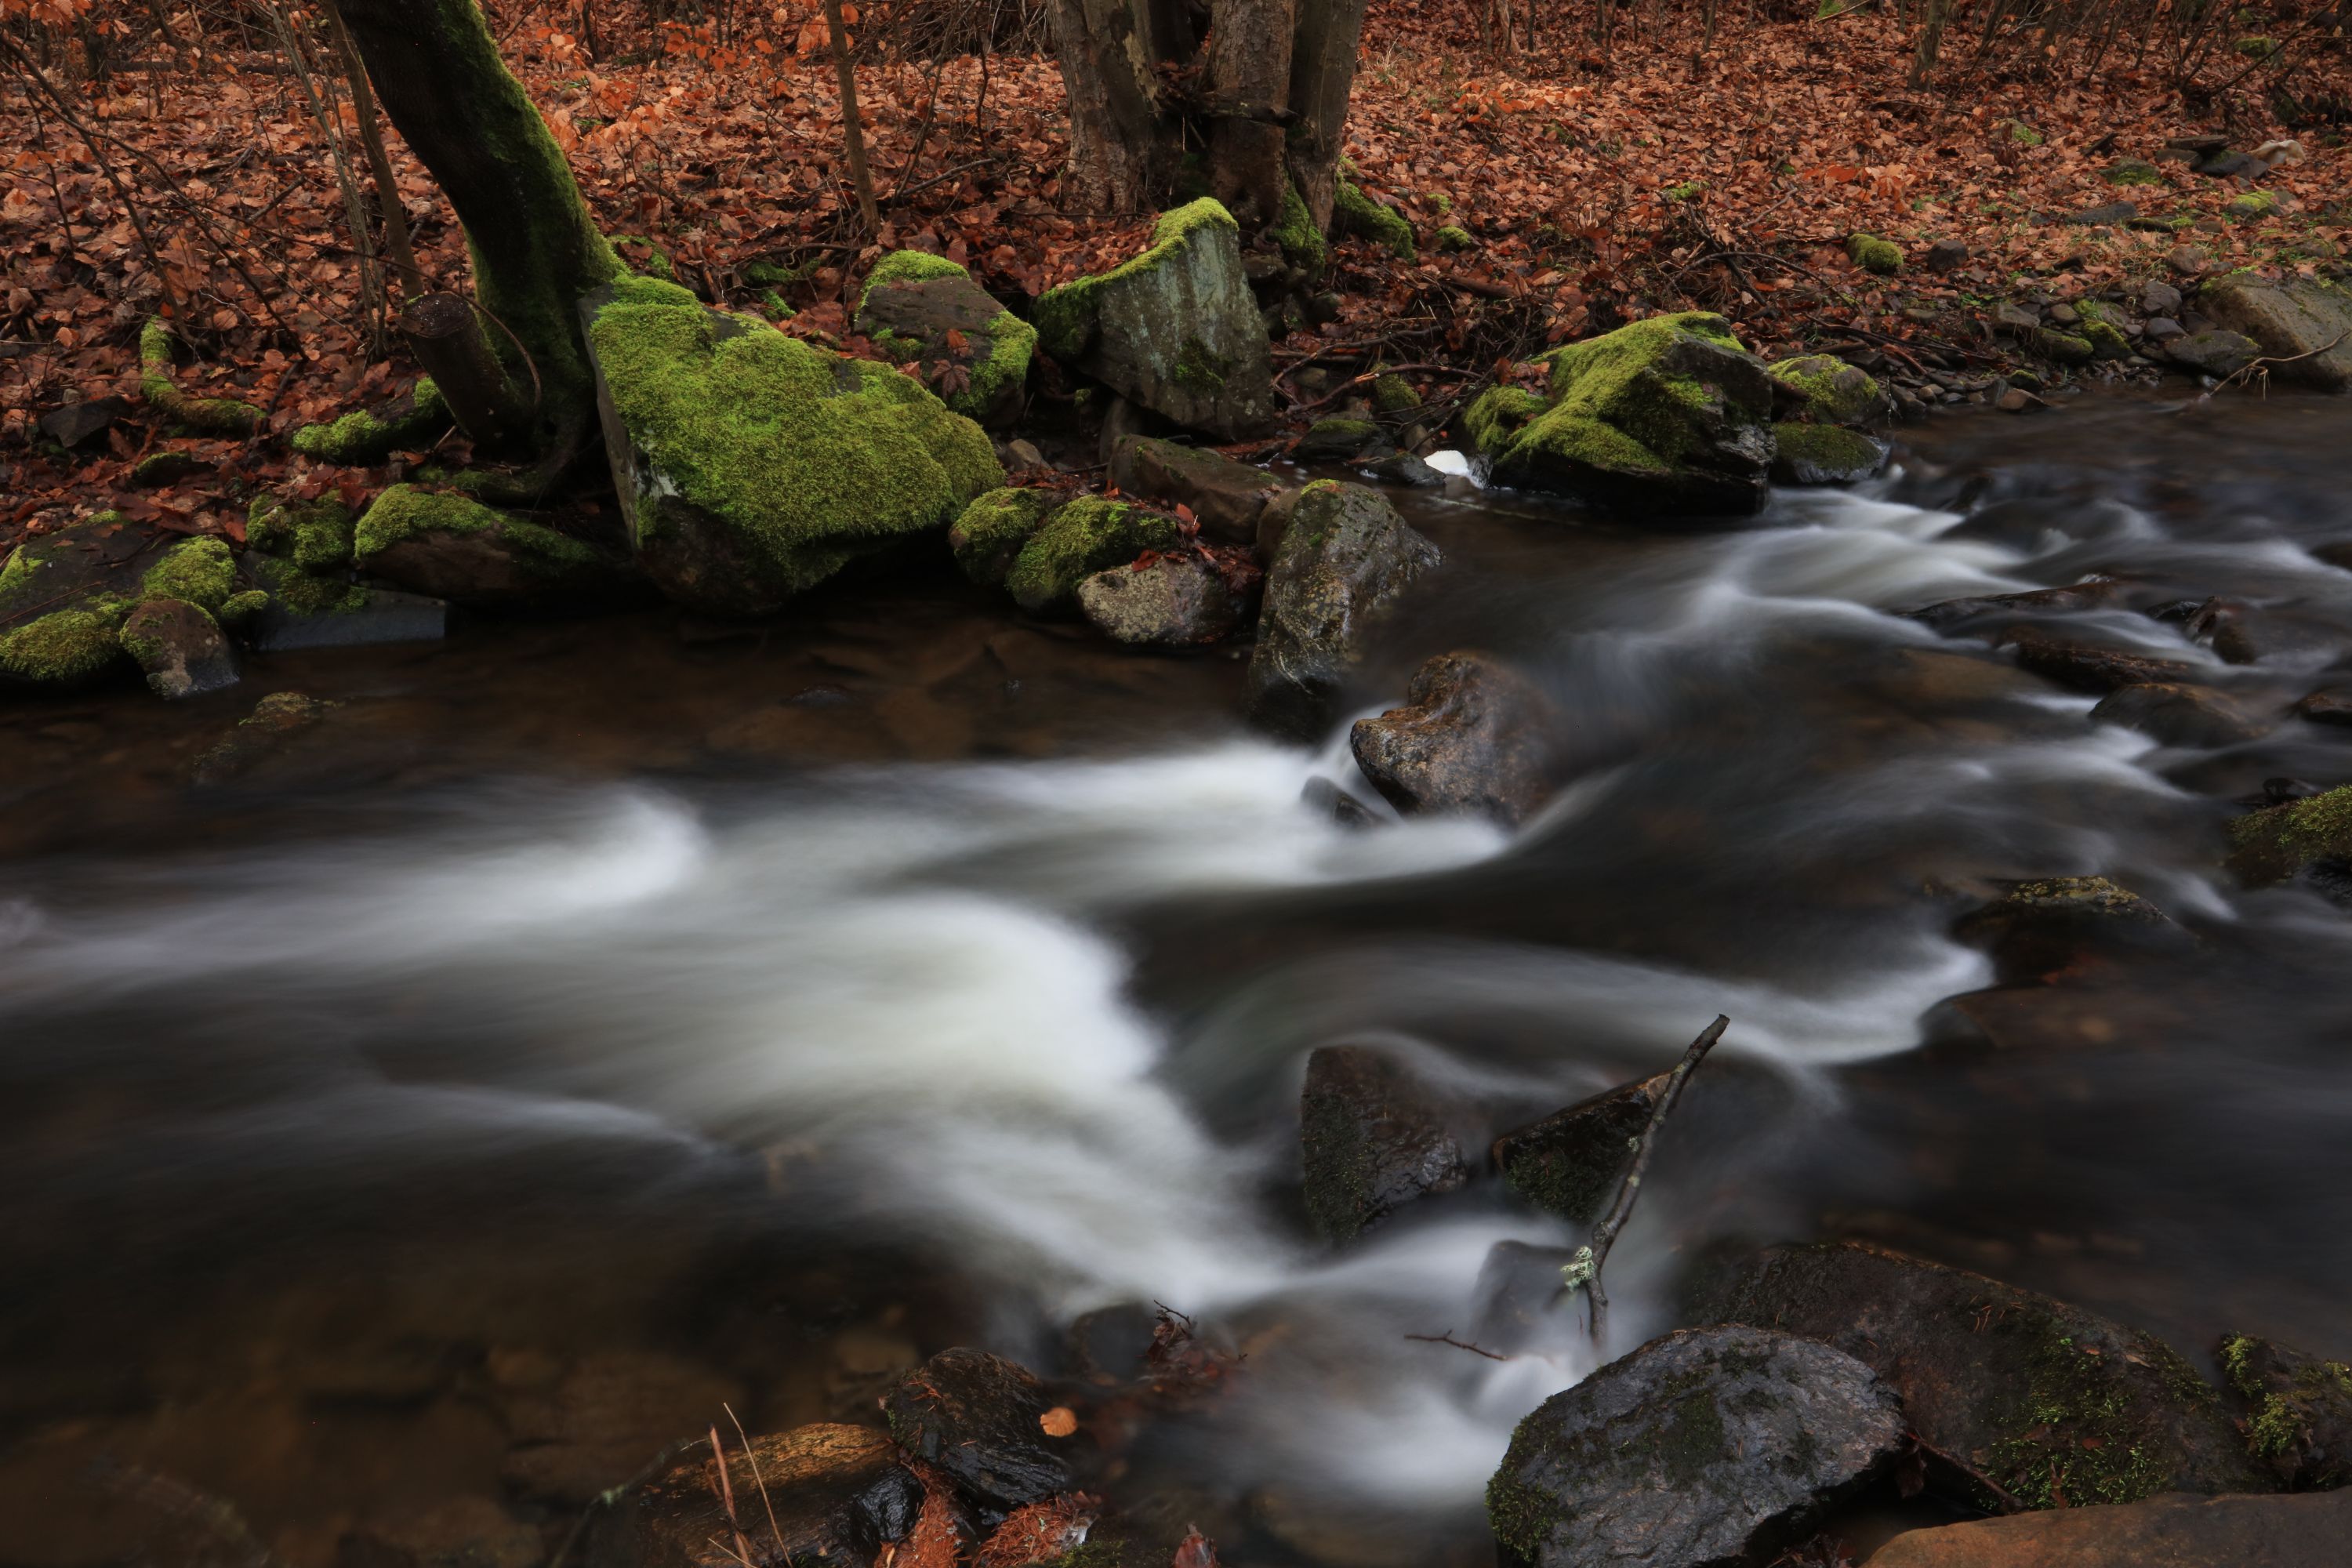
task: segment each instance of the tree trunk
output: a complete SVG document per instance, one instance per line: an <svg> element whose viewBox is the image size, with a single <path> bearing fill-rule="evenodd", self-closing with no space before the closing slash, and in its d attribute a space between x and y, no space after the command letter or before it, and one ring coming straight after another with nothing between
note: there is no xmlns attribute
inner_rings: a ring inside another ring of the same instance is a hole
<svg viewBox="0 0 2352 1568"><path fill-rule="evenodd" d="M1212 98L1209 140L1212 189L1246 232L1280 222L1286 182L1285 122L1291 119L1289 94L1294 22L1292 0L1225 0L1216 9L1207 72Z"/></svg>
<svg viewBox="0 0 2352 1568"><path fill-rule="evenodd" d="M1079 213L1123 215L1150 210L1172 171L1173 124L1163 121L1155 62L1179 57L1154 52L1175 42L1150 0L1052 0L1054 34L1068 100L1072 143L1064 182L1064 206Z"/></svg>
<svg viewBox="0 0 2352 1568"><path fill-rule="evenodd" d="M1344 131L1367 0L1297 0L1298 15L1291 58L1289 100L1297 119L1289 134L1287 154L1291 175L1317 227L1328 233L1337 186L1337 166L1344 146Z"/></svg>
<svg viewBox="0 0 2352 1568"><path fill-rule="evenodd" d="M593 389L574 309L580 297L618 276L624 268L589 215L562 153L534 105L505 68L476 0L339 0L339 8L389 119L448 196L469 242L479 306L501 330L491 335L517 384L536 389L538 439L543 443L591 416Z"/></svg>

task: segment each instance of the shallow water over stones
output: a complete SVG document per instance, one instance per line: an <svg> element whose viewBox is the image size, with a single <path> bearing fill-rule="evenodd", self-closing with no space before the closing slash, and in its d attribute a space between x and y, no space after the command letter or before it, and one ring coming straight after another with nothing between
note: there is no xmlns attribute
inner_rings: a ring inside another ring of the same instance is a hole
<svg viewBox="0 0 2352 1568"><path fill-rule="evenodd" d="M1578 1237L1487 1173L1412 1201L1344 1251L1315 1240L1299 1191L1298 1089L1318 1047L1370 1047L1480 1121L1454 1131L1475 1164L1492 1138L1666 1064L1717 1010L1735 1021L1670 1124L1645 1201L1611 1261L1613 1354L1675 1326L1689 1263L1734 1242L1862 1238L1985 1272L2156 1332L2200 1365L2225 1328L2345 1356L2352 1152L2342 1055L2352 922L2308 882L2246 893L2222 873L2226 820L2269 779L2352 780L2352 732L2293 711L2352 650L2352 574L2310 553L2352 538L2343 405L2284 398L2193 407L2124 399L1915 428L1893 474L1856 494L1782 491L1752 527L1665 533L1592 522L1503 493L1396 495L1446 562L1406 599L1318 742L1286 747L1244 729L1245 649L1142 655L1012 613L955 579L833 584L763 631L646 614L562 624L465 622L436 646L299 651L253 659L238 689L164 706L135 687L0 711L0 1507L10 1564L97 1564L187 1536L187 1496L221 1500L288 1563L311 1565L414 1520L488 1516L552 1551L589 1497L733 1410L755 1434L821 1420L872 1425L897 1374L958 1343L1084 1380L1164 1302L1244 1370L1208 1397L1128 1431L1117 1486L1253 1563L1490 1561L1478 1498L1518 1418L1593 1366L1578 1325L1508 1283ZM1482 819L1394 816L1351 761L1348 721L1397 705L1426 659L1465 647L1504 659L1547 699L1563 788L1513 834ZM2026 670L1998 615L1938 628L1895 612L2069 584L2099 573L2130 586L2033 612L2037 635L2166 662L2248 721L2214 745L2169 744L2089 716L2101 699ZM2017 882L2100 875L2163 912L2166 940L2074 945L2011 973L1950 928ZM331 701L204 787L192 771L265 694ZM1505 1363L1444 1343L1507 1325Z"/></svg>

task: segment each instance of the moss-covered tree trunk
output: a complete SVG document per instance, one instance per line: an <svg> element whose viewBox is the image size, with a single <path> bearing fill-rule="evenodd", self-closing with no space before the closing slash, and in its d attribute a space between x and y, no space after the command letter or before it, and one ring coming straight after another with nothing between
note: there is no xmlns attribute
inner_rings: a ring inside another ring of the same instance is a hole
<svg viewBox="0 0 2352 1568"><path fill-rule="evenodd" d="M1288 186L1302 195L1318 228L1328 228L1365 0L1212 0L1206 7L1181 0L1053 0L1054 30L1073 124L1065 201L1076 212L1124 214L1153 210L1180 195L1215 194L1248 230L1279 225ZM1187 166L1190 150L1206 148L1202 166Z"/></svg>
<svg viewBox="0 0 2352 1568"><path fill-rule="evenodd" d="M560 149L536 107L504 65L476 0L335 0L385 113L446 194L466 233L474 263L477 301L492 321L488 337L526 394L536 397L536 427L541 441L582 426L593 415L593 383L579 333L577 300L621 274L623 267L593 221Z"/></svg>

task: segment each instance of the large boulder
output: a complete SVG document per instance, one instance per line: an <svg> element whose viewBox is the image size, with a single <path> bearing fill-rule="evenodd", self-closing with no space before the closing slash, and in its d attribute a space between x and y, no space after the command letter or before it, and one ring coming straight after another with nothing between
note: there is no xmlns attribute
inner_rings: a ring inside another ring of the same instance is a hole
<svg viewBox="0 0 2352 1568"><path fill-rule="evenodd" d="M1591 1098L1504 1135L1493 1144L1492 1157L1510 1185L1535 1205L1581 1228L1598 1220L1618 1187L1637 1140L1646 1128L1672 1073L1660 1073Z"/></svg>
<svg viewBox="0 0 2352 1568"><path fill-rule="evenodd" d="M1118 439L1108 462L1108 479L1122 493L1186 506L1196 517L1205 536L1228 543L1254 543L1260 520L1280 485L1271 473L1215 453L1157 438L1130 435Z"/></svg>
<svg viewBox="0 0 2352 1568"><path fill-rule="evenodd" d="M948 408L992 428L1006 428L1019 416L1024 403L1024 386L1038 334L972 280L963 267L943 257L906 249L885 257L867 277L856 320L856 330L871 338L894 362L913 367L927 384L941 387Z"/></svg>
<svg viewBox="0 0 2352 1568"><path fill-rule="evenodd" d="M1728 1568L1768 1562L1832 1506L1865 1488L1891 1467L1902 1444L1905 1422L1895 1396L1867 1364L1825 1346L1768 1330L1734 1326L1678 1331L1655 1340L1547 1401L1520 1423L1486 1494L1487 1512L1506 1568Z"/></svg>
<svg viewBox="0 0 2352 1568"><path fill-rule="evenodd" d="M356 526L353 547L356 563L364 572L415 592L470 606L499 609L593 609L625 601L646 586L626 558L540 523L488 507L458 492L432 492L406 483L383 491Z"/></svg>
<svg viewBox="0 0 2352 1568"><path fill-rule="evenodd" d="M1612 510L1644 514L1752 514L1762 506L1775 445L1771 427L1775 384L1760 363L1746 353L1722 317L1705 312L1687 312L1646 320L1552 353L1551 405L1511 437L1493 463L1493 477L1505 485L1560 494Z"/></svg>
<svg viewBox="0 0 2352 1568"><path fill-rule="evenodd" d="M1438 548L1410 527L1383 496L1363 486L1322 479L1307 486L1291 507L1267 575L1259 634L1248 674L1251 710L1260 721L1294 735L1311 732L1328 721L1331 704L1362 655L1366 631L1414 581L1443 560Z"/></svg>
<svg viewBox="0 0 2352 1568"><path fill-rule="evenodd" d="M1490 461L1498 457L1524 426L1542 414L1548 405L1542 397L1523 388L1500 384L1488 387L1467 408L1459 420L1463 436L1474 454Z"/></svg>
<svg viewBox="0 0 2352 1568"><path fill-rule="evenodd" d="M1300 1102L1304 1194L1309 1220L1327 1242L1346 1243L1421 1195L1458 1190L1470 1180L1471 1166L1456 1125L1463 1118L1454 1101L1381 1052L1360 1046L1320 1047L1310 1055Z"/></svg>
<svg viewBox="0 0 2352 1568"><path fill-rule="evenodd" d="M2245 1430L2250 1447L2284 1483L2299 1491L2352 1487L2352 1366L2255 1336L2234 1334L2223 1339L2219 1358L2232 1388L2246 1408Z"/></svg>
<svg viewBox="0 0 2352 1568"><path fill-rule="evenodd" d="M666 595L708 614L750 616L768 613L858 559L950 523L974 497L1002 483L1004 475L985 434L910 378L881 363L843 358L782 333L753 318L709 310L681 287L634 277L593 292L581 305L608 453L637 563Z"/></svg>
<svg viewBox="0 0 2352 1568"><path fill-rule="evenodd" d="M1489 655L1457 651L1433 658L1416 671L1408 688L1405 705L1354 723L1350 748L1362 772L1389 801L1405 813L1470 813L1512 827L1544 805L1558 787L1553 739L1559 718L1547 696L1526 678Z"/></svg>
<svg viewBox="0 0 2352 1568"><path fill-rule="evenodd" d="M1273 406L1271 354L1267 333L1244 269L1236 223L1217 201L1205 197L1160 216L1150 249L1108 272L1076 279L1046 291L1034 313L1044 348L1058 362L1096 379L1132 403L1181 425L1230 437L1255 432L1270 423Z"/></svg>
<svg viewBox="0 0 2352 1568"><path fill-rule="evenodd" d="M2270 1483L2246 1452L2217 1394L2178 1352L2153 1336L2060 1301L1968 1272L1855 1242L1771 1247L1700 1305L1713 1320L1768 1325L1836 1347L1868 1363L1899 1393L1913 1429L1954 1473L1930 1476L1979 1507L2010 1510L2132 1501L2168 1491L2214 1492L2266 1489Z"/></svg>
<svg viewBox="0 0 2352 1568"><path fill-rule="evenodd" d="M919 1506L920 1485L902 1465L890 1436L872 1427L822 1423L727 1447L727 1487L736 1505L730 1520L707 1441L694 1445L680 1460L593 1512L583 1561L590 1568L741 1568L738 1531L751 1547L753 1562L866 1568L882 1542L905 1536Z"/></svg>
<svg viewBox="0 0 2352 1568"><path fill-rule="evenodd" d="M2251 273L2231 273L2210 281L2198 296L2200 308L2219 327L2243 334L2258 344L2278 379L2332 392L2352 391L2352 288L2321 279L2298 278L2273 282Z"/></svg>
<svg viewBox="0 0 2352 1568"><path fill-rule="evenodd" d="M976 1349L953 1348L939 1353L908 1374L885 1399L884 1406L890 1435L907 1453L939 1468L961 1489L997 1508L1014 1509L1070 1489L1077 1439L1074 1434L1053 1435L1044 1419L1053 1406L1037 1377L1017 1363Z"/></svg>
<svg viewBox="0 0 2352 1568"><path fill-rule="evenodd" d="M2297 1497L2166 1496L2130 1504L2095 1506L1917 1529L1895 1537L1869 1558L1870 1568L2338 1568L2347 1559L2346 1542L2352 1539L2352 1493Z"/></svg>

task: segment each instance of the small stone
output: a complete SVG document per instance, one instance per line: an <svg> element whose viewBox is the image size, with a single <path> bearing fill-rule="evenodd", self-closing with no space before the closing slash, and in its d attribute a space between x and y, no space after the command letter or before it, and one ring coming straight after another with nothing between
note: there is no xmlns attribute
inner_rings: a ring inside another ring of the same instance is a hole
<svg viewBox="0 0 2352 1568"><path fill-rule="evenodd" d="M1838 1502L1863 1490L1893 1466L1906 1426L1896 1397L1870 1368L1850 1355L1769 1329L1728 1326L1677 1331L1650 1342L1547 1401L1520 1423L1486 1494L1487 1516L1506 1563L1520 1568L1698 1568L1768 1562Z"/></svg>
<svg viewBox="0 0 2352 1568"><path fill-rule="evenodd" d="M2105 174L2110 184L2135 185L2150 185L2163 183L2163 175L2156 164L2144 159L2125 157L2109 163Z"/></svg>
<svg viewBox="0 0 2352 1568"><path fill-rule="evenodd" d="M132 610L120 633L122 646L139 664L152 690L166 700L179 700L236 686L239 678L235 654L213 617L199 606L176 599L150 599Z"/></svg>
<svg viewBox="0 0 2352 1568"><path fill-rule="evenodd" d="M2143 285L2140 296L2141 310L2150 316L2176 316L2183 304L2183 296L2178 288L2158 280L2150 280Z"/></svg>
<svg viewBox="0 0 2352 1568"><path fill-rule="evenodd" d="M2011 386L2002 391L1996 402L1996 406L2004 412L2020 413L2048 406L2045 401L2021 388Z"/></svg>
<svg viewBox="0 0 2352 1568"><path fill-rule="evenodd" d="M2214 328L2172 339L2165 344L2165 353L2172 363L2192 372L2223 379L2244 369L2262 354L2260 345L2239 332Z"/></svg>
<svg viewBox="0 0 2352 1568"><path fill-rule="evenodd" d="M2307 694L2295 704L2295 713L2310 721L2339 726L2352 726L2352 686L2318 689Z"/></svg>
<svg viewBox="0 0 2352 1568"><path fill-rule="evenodd" d="M2062 325L2073 326L2082 320L2081 314L2074 304L2060 302L2051 306L2048 310L2048 320Z"/></svg>
<svg viewBox="0 0 2352 1568"><path fill-rule="evenodd" d="M2248 1446L2292 1490L2302 1491L2332 1489L2352 1485L2352 1366L2254 1336L2232 1334L2221 1340L2219 1359L2231 1388L2245 1405Z"/></svg>
<svg viewBox="0 0 2352 1568"><path fill-rule="evenodd" d="M1882 237L1857 232L1850 237L1847 245L1849 258L1859 268L1876 276L1892 276L1900 272L1904 261L1900 247Z"/></svg>
<svg viewBox="0 0 2352 1568"><path fill-rule="evenodd" d="M1318 1233L1333 1245L1349 1241L1422 1195L1459 1190L1470 1181L1470 1165L1454 1124L1462 1120L1459 1107L1383 1053L1358 1046L1320 1047L1310 1055L1300 1102L1304 1196L1309 1218Z"/></svg>
<svg viewBox="0 0 2352 1568"><path fill-rule="evenodd" d="M2007 302L1995 307L1994 321L1997 327L2016 335L2030 337L2041 329L2042 318L2040 310L2031 304Z"/></svg>
<svg viewBox="0 0 2352 1568"><path fill-rule="evenodd" d="M2209 264L2205 252L2196 247L2184 245L2174 247L2166 257L2167 264L2173 272L2183 277L2195 277L2204 271Z"/></svg>
<svg viewBox="0 0 2352 1568"><path fill-rule="evenodd" d="M2129 201L2117 201L2095 205L2069 214L2061 221L2069 225L2085 226L2105 226L2124 223L2139 216L2137 205Z"/></svg>
<svg viewBox="0 0 2352 1568"><path fill-rule="evenodd" d="M2035 333L2032 340L2036 349L2045 356L2061 363L2079 364L2087 363L2096 356L2096 348L2090 340L2084 337L2045 328Z"/></svg>
<svg viewBox="0 0 2352 1568"><path fill-rule="evenodd" d="M64 405L41 416L37 425L43 434L68 449L79 447L98 437L130 411L127 399L111 395Z"/></svg>
<svg viewBox="0 0 2352 1568"><path fill-rule="evenodd" d="M2146 341L2159 346L2169 343L2186 335L2185 330L2176 320L2163 316L2155 316L2145 323L2143 334Z"/></svg>
<svg viewBox="0 0 2352 1568"><path fill-rule="evenodd" d="M1024 438L1015 438L1007 444L1006 454L1011 464L1017 468L1035 468L1048 466L1045 455L1034 443Z"/></svg>
<svg viewBox="0 0 2352 1568"><path fill-rule="evenodd" d="M1048 1437L1041 1420L1054 1405L1034 1375L1015 1363L975 1349L957 1348L939 1352L901 1381L884 1402L890 1436L911 1456L939 1468L961 1489L997 1507L1014 1509L1070 1489L1076 1437Z"/></svg>
<svg viewBox="0 0 2352 1568"><path fill-rule="evenodd" d="M1969 256L1969 247L1963 242L1956 239L1943 239L1934 242L1926 255L1925 263L1929 270L1939 273L1951 272L1966 263Z"/></svg>
<svg viewBox="0 0 2352 1568"><path fill-rule="evenodd" d="M234 779L282 749L294 737L316 725L341 704L290 691L274 693L260 700L253 711L197 760L192 778L197 784L217 784Z"/></svg>
<svg viewBox="0 0 2352 1568"><path fill-rule="evenodd" d="M1132 646L1173 647L1211 644L1230 634L1240 620L1248 596L1261 580L1254 561L1239 551L1223 563L1202 552L1156 555L1097 574L1079 584L1076 595L1080 611L1088 623L1115 641Z"/></svg>
<svg viewBox="0 0 2352 1568"><path fill-rule="evenodd" d="M173 448L151 454L135 464L131 476L132 483L142 488L165 488L209 468L210 465L192 453Z"/></svg>

